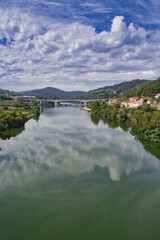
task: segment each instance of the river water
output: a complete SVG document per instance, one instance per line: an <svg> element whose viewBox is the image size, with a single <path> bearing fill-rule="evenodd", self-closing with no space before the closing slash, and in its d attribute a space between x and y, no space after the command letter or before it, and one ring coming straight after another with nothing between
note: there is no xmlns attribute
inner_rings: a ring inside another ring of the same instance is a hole
<svg viewBox="0 0 160 240"><path fill-rule="evenodd" d="M125 132L119 128L114 129L110 128L101 121L96 126L92 123L89 113L73 107L66 107L64 108L54 108L46 109L40 116L38 123L33 119L27 122L25 126L25 130L19 135L8 140L0 140L0 192L0 239L5 240L66 240L101 240L105 239L114 240L160 240L160 160L144 150L143 145L135 139L129 132Z"/></svg>

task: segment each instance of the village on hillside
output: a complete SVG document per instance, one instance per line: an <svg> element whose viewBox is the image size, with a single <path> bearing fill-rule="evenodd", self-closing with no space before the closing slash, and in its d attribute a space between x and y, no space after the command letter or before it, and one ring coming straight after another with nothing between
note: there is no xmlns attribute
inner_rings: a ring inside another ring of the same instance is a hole
<svg viewBox="0 0 160 240"><path fill-rule="evenodd" d="M154 99L146 97L141 98L139 97L132 97L128 100L130 101L124 101L123 99L119 98L113 99L109 99L108 104L120 104L121 107L123 107L123 106L127 108L133 108L137 107L142 106L145 104L156 107L157 107L159 111L160 109L160 104L159 100L160 96L160 93L159 93L154 96Z"/></svg>

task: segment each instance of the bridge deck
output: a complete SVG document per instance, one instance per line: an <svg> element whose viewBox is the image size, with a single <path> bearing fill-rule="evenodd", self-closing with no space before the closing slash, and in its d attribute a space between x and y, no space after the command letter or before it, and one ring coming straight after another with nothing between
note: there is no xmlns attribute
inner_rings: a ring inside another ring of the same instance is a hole
<svg viewBox="0 0 160 240"><path fill-rule="evenodd" d="M106 101L106 99L39 99L35 101L49 102L92 102L96 100L101 101Z"/></svg>

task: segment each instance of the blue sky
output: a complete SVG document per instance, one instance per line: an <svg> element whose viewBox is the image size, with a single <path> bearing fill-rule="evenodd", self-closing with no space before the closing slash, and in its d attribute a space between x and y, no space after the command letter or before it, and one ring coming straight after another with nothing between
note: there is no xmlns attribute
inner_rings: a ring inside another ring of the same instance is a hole
<svg viewBox="0 0 160 240"><path fill-rule="evenodd" d="M39 88L50 86L60 88L68 91L73 90L87 90L131 80L136 78L145 79L154 79L160 76L160 20L159 16L160 10L160 0L121 0L61 0L57 1L49 0L0 0L0 88L14 90L23 90Z"/></svg>

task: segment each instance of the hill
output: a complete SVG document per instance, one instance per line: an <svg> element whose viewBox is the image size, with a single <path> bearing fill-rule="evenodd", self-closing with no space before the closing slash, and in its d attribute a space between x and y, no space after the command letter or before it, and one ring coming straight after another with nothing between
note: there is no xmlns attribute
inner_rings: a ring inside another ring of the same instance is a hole
<svg viewBox="0 0 160 240"><path fill-rule="evenodd" d="M7 97L20 95L16 93L8 90L0 89L0 97L5 97L3 96Z"/></svg>
<svg viewBox="0 0 160 240"><path fill-rule="evenodd" d="M156 79L158 80L154 80L149 83L146 85L138 89L135 89L131 91L131 92L127 95L131 97L132 96L147 97L152 97L152 98L158 93L160 93L160 78Z"/></svg>
<svg viewBox="0 0 160 240"><path fill-rule="evenodd" d="M79 91L74 91L68 92L55 88L49 87L45 87L47 88L33 90L29 91L25 91L19 92L22 94L28 96L34 96L43 98L52 99L73 99L79 97L81 95L86 93L87 92Z"/></svg>
<svg viewBox="0 0 160 240"><path fill-rule="evenodd" d="M150 82L150 80L141 80L138 79L134 80L126 82L122 82L122 83L111 86L107 86L93 90L91 90L85 94L79 97L81 99L101 99L117 97L121 97L129 93L134 89L139 89L144 86Z"/></svg>

